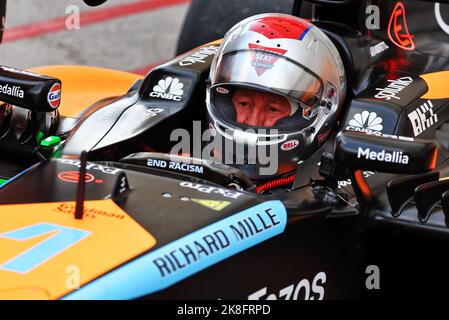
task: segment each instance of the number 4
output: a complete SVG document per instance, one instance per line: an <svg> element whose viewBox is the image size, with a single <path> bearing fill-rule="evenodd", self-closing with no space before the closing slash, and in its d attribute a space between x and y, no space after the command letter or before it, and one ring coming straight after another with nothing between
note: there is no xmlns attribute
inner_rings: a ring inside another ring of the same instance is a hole
<svg viewBox="0 0 449 320"><path fill-rule="evenodd" d="M0 270L2 270L25 274L49 260L85 238L91 234L91 232L83 230L47 223L40 223L38 224L0 234L0 237L18 241L23 241L31 239L35 237L50 233L54 233L53 235L6 262L0 264Z"/></svg>

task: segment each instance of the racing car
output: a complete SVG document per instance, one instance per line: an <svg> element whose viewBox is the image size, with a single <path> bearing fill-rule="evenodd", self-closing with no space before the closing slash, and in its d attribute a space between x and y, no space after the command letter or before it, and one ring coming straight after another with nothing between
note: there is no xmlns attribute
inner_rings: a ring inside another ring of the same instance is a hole
<svg viewBox="0 0 449 320"><path fill-rule="evenodd" d="M120 71L84 66L44 66L25 71L1 65L0 73L0 168L0 299L195 299L306 300L395 297L440 294L449 288L446 256L449 219L449 134L447 41L449 36L449 5L417 1L314 1L297 2L295 11L303 5L311 9L292 12L313 21L333 42L342 58L348 79L348 88L344 106L334 127L327 130L313 154L297 161L294 174L263 181L253 179L237 168L202 158L195 153L169 154L178 142L172 135L175 129L196 136L195 122L207 127L205 102L210 68L222 40L210 42L155 67L145 77ZM155 89L168 79L183 85L177 93ZM379 12L379 23L368 24L367 7ZM290 140L285 149L297 147Z"/></svg>

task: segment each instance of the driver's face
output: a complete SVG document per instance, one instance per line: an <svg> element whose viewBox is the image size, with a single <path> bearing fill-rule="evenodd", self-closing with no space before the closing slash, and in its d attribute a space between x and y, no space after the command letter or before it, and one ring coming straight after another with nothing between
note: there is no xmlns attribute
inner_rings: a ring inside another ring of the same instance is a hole
<svg viewBox="0 0 449 320"><path fill-rule="evenodd" d="M236 121L239 123L254 126L259 126L272 127L280 119L290 115L291 111L291 106L286 98L272 93L265 93L239 88L233 93L232 100L236 111L237 117Z"/></svg>

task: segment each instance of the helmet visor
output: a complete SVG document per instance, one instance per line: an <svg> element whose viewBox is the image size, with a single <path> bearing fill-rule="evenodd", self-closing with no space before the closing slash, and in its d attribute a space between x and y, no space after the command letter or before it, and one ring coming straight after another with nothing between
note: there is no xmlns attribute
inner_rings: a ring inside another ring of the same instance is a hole
<svg viewBox="0 0 449 320"><path fill-rule="evenodd" d="M240 85L231 85L216 85L210 88L209 93L209 99L211 110L218 118L233 126L243 129L251 129L255 128L264 129L270 128L279 130L280 132L289 131L298 131L311 125L314 120L314 116L306 118L303 114L306 106L284 96L254 88L254 86Z"/></svg>
<svg viewBox="0 0 449 320"><path fill-rule="evenodd" d="M313 108L319 104L323 90L323 84L320 78L318 77L305 67L292 61L284 57L280 49L278 53L262 50L243 50L229 53L221 57L217 64L218 67L211 82L212 85L219 84L230 84L248 86L270 91L274 93L279 94Z"/></svg>

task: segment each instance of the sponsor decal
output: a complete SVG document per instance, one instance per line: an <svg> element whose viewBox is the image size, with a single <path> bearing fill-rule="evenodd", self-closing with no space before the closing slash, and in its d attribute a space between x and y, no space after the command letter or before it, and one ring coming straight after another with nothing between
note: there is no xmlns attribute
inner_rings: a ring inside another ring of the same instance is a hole
<svg viewBox="0 0 449 320"><path fill-rule="evenodd" d="M217 87L216 90L218 93L223 94L228 94L229 92L229 90L225 88L221 87Z"/></svg>
<svg viewBox="0 0 449 320"><path fill-rule="evenodd" d="M184 92L183 90L184 84L180 82L179 78L167 77L164 79L159 80L158 84L153 87L153 91L149 94L151 97L158 98L167 99L165 100L181 101Z"/></svg>
<svg viewBox="0 0 449 320"><path fill-rule="evenodd" d="M346 179L348 180L342 180L338 181L338 188L342 188L350 186L352 183L350 179ZM363 171L362 173L364 178L368 178L374 175L375 173L376 172L368 171Z"/></svg>
<svg viewBox="0 0 449 320"><path fill-rule="evenodd" d="M176 273L206 257L215 255L235 244L259 233L262 233L267 230L281 224L281 219L275 215L270 207L266 209L258 212L254 215L243 217L233 223L231 221L228 225L212 228L209 232L201 233L195 237L181 242L177 245L171 247L172 250L165 250L153 256L152 263L157 269L160 278L164 278Z"/></svg>
<svg viewBox="0 0 449 320"><path fill-rule="evenodd" d="M401 98L396 95L399 93L413 82L413 78L409 77L404 77L394 80L390 79L386 81L390 83L384 88L377 88L374 90L379 91L374 97L378 99L383 99L387 101L391 101L389 100L394 99L400 100Z"/></svg>
<svg viewBox="0 0 449 320"><path fill-rule="evenodd" d="M145 111L142 115L147 118L151 118L156 116L160 113L164 111L164 109L158 108L150 108Z"/></svg>
<svg viewBox="0 0 449 320"><path fill-rule="evenodd" d="M11 86L8 84L0 84L0 94L4 94L10 96L20 98L24 98L24 92L21 88L20 86Z"/></svg>
<svg viewBox="0 0 449 320"><path fill-rule="evenodd" d="M318 272L310 282L308 279L303 279L298 282L293 283L283 288L277 292L271 293L269 294L267 286L253 293L248 296L248 300L317 300L323 300L325 293L324 285L327 281L327 277L325 272Z"/></svg>
<svg viewBox="0 0 449 320"><path fill-rule="evenodd" d="M286 151L288 151L294 149L299 145L299 141L295 139L294 139L287 141L281 144L281 150Z"/></svg>
<svg viewBox="0 0 449 320"><path fill-rule="evenodd" d="M286 209L279 200L263 203L232 215L165 245L122 266L82 287L63 299L130 299L139 297L162 290L182 280L234 255L282 233L285 229L287 218Z"/></svg>
<svg viewBox="0 0 449 320"><path fill-rule="evenodd" d="M74 183L78 183L79 181L80 176L79 175L79 171L63 171L65 172L60 172L58 175L58 179L65 182ZM104 181L102 180L97 179L91 174L86 172L85 177L85 182L88 183L95 181L95 183L101 183Z"/></svg>
<svg viewBox="0 0 449 320"><path fill-rule="evenodd" d="M204 170L203 166L198 165L179 162L169 161L157 159L148 159L147 162L147 166L178 171L188 172L193 173L203 174Z"/></svg>
<svg viewBox="0 0 449 320"><path fill-rule="evenodd" d="M438 122L438 118L436 113L434 113L433 108L434 107L431 101L429 100L423 104L412 112L407 115L412 125L413 131L415 137L419 135Z"/></svg>
<svg viewBox="0 0 449 320"><path fill-rule="evenodd" d="M364 158L367 160L371 160L391 163L404 164L409 164L409 156L405 154L401 151L396 151L388 152L384 150L379 152L373 151L369 148L365 148L359 147L358 149L357 158L361 159Z"/></svg>
<svg viewBox="0 0 449 320"><path fill-rule="evenodd" d="M251 51L250 56L251 64L255 69L258 76L261 76L266 70L270 70L282 55L283 55L288 51L284 49L267 47L255 44L249 43L248 45L249 49L256 50L258 51Z"/></svg>
<svg viewBox="0 0 449 320"><path fill-rule="evenodd" d="M381 42L371 47L370 48L370 55L372 58L380 54L390 48L388 46L385 42Z"/></svg>
<svg viewBox="0 0 449 320"><path fill-rule="evenodd" d="M378 116L376 112L363 111L362 113L356 113L353 118L349 121L349 125L346 129L352 131L370 133L375 132L379 132L383 130L383 119Z"/></svg>
<svg viewBox="0 0 449 320"><path fill-rule="evenodd" d="M84 212L83 219L90 219L90 218L94 219L103 217L107 218L111 218L120 220L125 219L125 215L119 212L110 211L102 210L104 209L88 206L90 207L84 207L83 212ZM73 217L75 210L75 203L60 203L54 210L55 212L67 214L71 215Z"/></svg>
<svg viewBox="0 0 449 320"><path fill-rule="evenodd" d="M200 63L206 63L206 59L210 56L215 55L219 48L218 46L206 46L208 47L203 47L201 48L196 52L184 58L179 61L179 66L189 66L193 64Z"/></svg>
<svg viewBox="0 0 449 320"><path fill-rule="evenodd" d="M223 196L227 198L238 199L242 194L242 193L221 188L210 186L195 183L187 182L182 182L179 184L182 188L183 187L194 189L202 193L211 194L218 194Z"/></svg>
<svg viewBox="0 0 449 320"><path fill-rule="evenodd" d="M121 169L96 164L92 163L87 163L86 165L86 169L89 170L93 170L101 172L107 174L114 175L118 173ZM79 168L80 166L80 161L75 159L55 159L61 163L68 165L74 166Z"/></svg>
<svg viewBox="0 0 449 320"><path fill-rule="evenodd" d="M50 106L54 109L55 109L58 107L59 107L61 99L61 85L58 83L54 83L47 95L47 100Z"/></svg>
<svg viewBox="0 0 449 320"><path fill-rule="evenodd" d="M413 41L414 36L409 33L406 17L405 8L402 2L398 2L394 8L390 18L388 29L388 36L391 42L399 48L410 51L416 49L415 45Z"/></svg>
<svg viewBox="0 0 449 320"><path fill-rule="evenodd" d="M232 203L229 201L207 200L209 199L197 199L193 198L190 200L210 209L217 211L220 211Z"/></svg>

